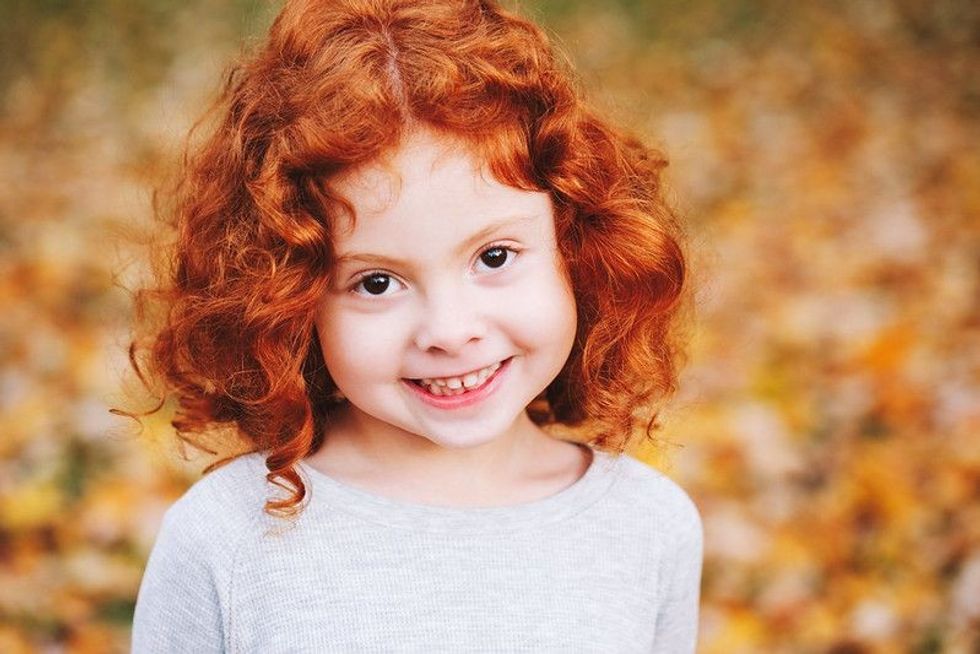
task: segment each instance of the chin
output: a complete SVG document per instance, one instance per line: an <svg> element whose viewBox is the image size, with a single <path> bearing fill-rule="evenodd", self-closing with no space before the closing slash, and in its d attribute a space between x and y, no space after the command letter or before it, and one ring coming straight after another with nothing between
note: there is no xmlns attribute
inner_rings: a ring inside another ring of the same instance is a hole
<svg viewBox="0 0 980 654"><path fill-rule="evenodd" d="M501 438L506 434L506 428L488 426L486 428L463 433L458 430L447 429L427 430L419 435L437 446L451 449L464 449L478 447L485 445Z"/></svg>

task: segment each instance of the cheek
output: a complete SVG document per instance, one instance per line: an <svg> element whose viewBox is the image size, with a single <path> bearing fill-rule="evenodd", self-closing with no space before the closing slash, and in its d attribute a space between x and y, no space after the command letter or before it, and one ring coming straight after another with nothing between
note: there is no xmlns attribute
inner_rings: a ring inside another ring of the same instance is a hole
<svg viewBox="0 0 980 654"><path fill-rule="evenodd" d="M577 325L577 317L575 299L571 290L561 284L552 297L552 305L549 307L552 319L548 321L550 325L550 338L554 341L556 349L561 351L562 364L573 346Z"/></svg>
<svg viewBox="0 0 980 654"><path fill-rule="evenodd" d="M324 360L331 375L340 384L344 378L367 377L377 372L389 378L401 359L396 354L401 347L402 337L399 328L399 321L392 316L381 314L361 314L330 307L326 307L317 319L317 327Z"/></svg>
<svg viewBox="0 0 980 654"><path fill-rule="evenodd" d="M536 281L526 288L524 301L509 303L508 312L516 312L515 326L528 348L545 348L564 358L570 350L573 342L576 328L576 309L574 297L571 290L556 271L549 271L536 277Z"/></svg>

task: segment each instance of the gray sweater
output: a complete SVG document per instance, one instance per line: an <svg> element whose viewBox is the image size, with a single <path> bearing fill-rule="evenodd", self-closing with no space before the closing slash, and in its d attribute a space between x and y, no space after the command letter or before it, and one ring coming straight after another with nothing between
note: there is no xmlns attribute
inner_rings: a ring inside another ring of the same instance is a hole
<svg viewBox="0 0 980 654"><path fill-rule="evenodd" d="M616 457L596 451L592 464L580 480L550 497L514 506L470 508L428 506L395 501L344 484L303 463L299 469L311 494L306 509L294 526L261 512L265 497L282 495L265 481L264 458L259 454L245 455L201 478L166 512L142 580L135 610L132 639L133 652L453 652L648 652L684 654L695 650L702 555L702 525L695 505L675 483L630 455Z"/></svg>

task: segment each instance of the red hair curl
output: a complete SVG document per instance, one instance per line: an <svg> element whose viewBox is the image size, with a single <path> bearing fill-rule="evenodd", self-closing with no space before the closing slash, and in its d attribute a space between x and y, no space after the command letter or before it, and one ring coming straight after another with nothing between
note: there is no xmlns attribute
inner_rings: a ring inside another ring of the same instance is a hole
<svg viewBox="0 0 980 654"><path fill-rule="evenodd" d="M287 498L267 501L265 511L291 517L307 492L294 464L320 447L334 387L322 359L313 323L314 310L329 281L334 255L330 234L334 201L325 183L334 175L394 149L408 130L422 126L466 143L501 182L523 189L549 191L554 201L556 236L578 305L577 336L563 371L528 409L534 422L588 429L593 447L624 452L642 421L650 438L659 405L675 391L681 346L677 328L686 275L681 227L663 197L660 176L666 158L598 118L584 101L567 68L538 27L486 0L298 0L286 3L261 47L233 68L215 108L219 121L213 132L187 153L167 216L177 235L164 285L146 293L165 301L166 314L148 343L130 346L130 358L142 380L149 371L180 404L173 423L182 441L230 426L257 451L267 452L268 480L287 490Z"/></svg>

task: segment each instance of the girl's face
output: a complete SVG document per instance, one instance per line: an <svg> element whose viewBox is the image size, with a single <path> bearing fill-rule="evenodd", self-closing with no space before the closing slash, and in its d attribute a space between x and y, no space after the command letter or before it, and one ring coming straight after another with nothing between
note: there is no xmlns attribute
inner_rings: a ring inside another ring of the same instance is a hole
<svg viewBox="0 0 980 654"><path fill-rule="evenodd" d="M315 317L324 359L333 380L349 401L359 423L373 429L420 437L444 447L470 447L486 443L526 423L525 408L558 375L570 352L576 329L575 300L568 281L561 272L554 228L553 206L548 193L522 191L496 182L467 151L421 130L384 160L347 173L330 184L352 205L357 219L338 226L333 235L338 258L333 282Z"/></svg>

